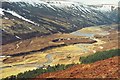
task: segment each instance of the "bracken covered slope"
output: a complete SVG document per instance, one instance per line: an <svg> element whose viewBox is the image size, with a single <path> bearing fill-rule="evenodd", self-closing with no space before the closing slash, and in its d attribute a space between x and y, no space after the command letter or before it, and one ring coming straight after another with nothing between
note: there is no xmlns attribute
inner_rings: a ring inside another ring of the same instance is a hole
<svg viewBox="0 0 120 80"><path fill-rule="evenodd" d="M112 57L114 58L110 58L105 60L100 61L90 64L84 64L76 65L65 70L61 71L54 72L50 73L46 73L36 77L37 79L40 78L118 78L119 76L119 68L120 64L118 62L118 58L120 58L120 57Z"/></svg>

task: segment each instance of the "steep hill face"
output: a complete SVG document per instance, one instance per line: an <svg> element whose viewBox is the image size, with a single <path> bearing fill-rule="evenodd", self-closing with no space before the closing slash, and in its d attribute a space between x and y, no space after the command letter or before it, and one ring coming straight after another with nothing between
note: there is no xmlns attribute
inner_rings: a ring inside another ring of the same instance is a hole
<svg viewBox="0 0 120 80"><path fill-rule="evenodd" d="M120 58L120 57L112 57L114 58L110 58L105 60L100 61L90 64L84 64L76 65L72 67L62 71L59 71L50 73L46 73L36 77L37 79L40 78L38 79L47 78L118 78L119 76L119 66L120 64L118 62L118 58Z"/></svg>
<svg viewBox="0 0 120 80"><path fill-rule="evenodd" d="M2 31L4 41L3 39L3 44L9 43L10 42L19 40L23 39L27 39L32 37L46 35L62 32L63 33L68 33L82 28L83 27L91 26L96 25L109 24L117 22L116 18L114 19L110 17L113 16L117 16L117 13L113 14L114 11L102 11L80 3L75 2L61 1L52 1L46 2L37 0L33 1L29 0L19 1L14 2L16 1L8 0L10 1L4 1L2 2L2 6L0 9L0 13L2 17L1 19L2 21L2 27L0 27L0 28ZM111 15L106 15L106 13L108 13Z"/></svg>

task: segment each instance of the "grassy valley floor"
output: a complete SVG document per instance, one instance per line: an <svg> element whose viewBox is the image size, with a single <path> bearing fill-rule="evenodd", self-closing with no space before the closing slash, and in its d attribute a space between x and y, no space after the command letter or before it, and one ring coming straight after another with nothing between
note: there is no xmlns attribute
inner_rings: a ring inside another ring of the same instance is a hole
<svg viewBox="0 0 120 80"><path fill-rule="evenodd" d="M103 51L120 48L118 46L118 36L119 32L115 29L117 27L113 27L116 25L110 25L112 26L101 27L103 26L97 27L92 27L84 28L74 33L68 34L58 34L42 37L38 37L22 41L20 41L9 44L3 46L3 53L5 56L8 55L15 56L13 57L8 57L0 58L2 60L0 60L2 65L0 66L2 71L0 74L2 79L3 78L13 75L16 75L22 72L23 72L39 68L44 66L45 67L49 65L53 66L59 64L66 64L64 65L75 63L80 63L79 60L79 58L93 54L99 51ZM55 46L52 48L48 48L46 49L44 47ZM45 50L40 51L40 49L44 49L45 49ZM57 46L59 45L63 45L63 46ZM91 34L92 35L89 35L87 34ZM26 53L27 51L27 54L23 54ZM20 55L17 54L20 53ZM85 34L86 34L86 35L82 35ZM94 33L94 37L93 35ZM64 45L62 44L66 44Z"/></svg>

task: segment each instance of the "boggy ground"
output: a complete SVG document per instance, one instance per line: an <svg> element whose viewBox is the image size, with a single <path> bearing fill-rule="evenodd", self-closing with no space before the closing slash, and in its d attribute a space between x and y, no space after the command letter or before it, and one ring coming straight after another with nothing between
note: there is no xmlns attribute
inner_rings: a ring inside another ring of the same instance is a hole
<svg viewBox="0 0 120 80"><path fill-rule="evenodd" d="M76 36L68 34L55 34L53 35L46 36L40 37L38 37L26 40L20 41L19 41L5 45L3 45L2 50L3 48L2 52L4 57L0 59L2 65L0 66L2 71L0 74L2 74L2 78L12 75L15 75L21 72L23 72L29 70L35 69L44 65L48 65L51 64L52 60L53 61L55 60L51 57L54 55L50 54L54 52L55 51L50 51L49 49L57 48L58 46L58 49L63 46L64 47L68 45L76 44L81 43L91 44L96 42L96 40L93 40L87 37L81 36ZM68 54L64 55L65 56ZM60 55L62 55L61 53ZM46 52L47 51L49 52Z"/></svg>
<svg viewBox="0 0 120 80"><path fill-rule="evenodd" d="M94 43L97 41L88 38L86 37L79 36L75 36L68 34L64 34L58 33L60 34L55 34L47 36L37 37L21 41L19 41L5 45L2 46L2 54L4 55L8 55L21 54L25 52L31 52L29 51L33 52L32 51L34 52L49 47L56 46L56 47L63 44L67 45L72 44L83 43L87 43L89 44Z"/></svg>
<svg viewBox="0 0 120 80"><path fill-rule="evenodd" d="M14 57L9 57L1 58L1 60L0 60L2 65L0 66L2 71L0 74L2 75L1 79L2 78L12 75L15 75L21 72L28 71L26 70L31 70L35 69L44 65L50 65L63 64L80 63L78 59L82 56L86 56L94 53L98 51L103 51L107 50L114 49L118 48L118 33L119 33L116 29L107 27L106 28L100 27L95 27L97 28L91 27L87 27L89 28L84 28L78 31L81 32L90 34L91 33L95 35L91 37L87 36L71 34L56 34L48 36L38 37L26 40L20 41L15 42L10 44L4 45L3 46L3 55L15 55ZM49 47L53 46L53 48L47 48L47 49L44 47ZM24 54L25 52L30 53L32 54ZM16 55L17 54L18 54L19 53L24 55ZM63 45L63 46L57 46L59 45ZM105 33L103 34L100 33ZM42 48L42 53L41 51ZM66 44L64 45L62 44Z"/></svg>

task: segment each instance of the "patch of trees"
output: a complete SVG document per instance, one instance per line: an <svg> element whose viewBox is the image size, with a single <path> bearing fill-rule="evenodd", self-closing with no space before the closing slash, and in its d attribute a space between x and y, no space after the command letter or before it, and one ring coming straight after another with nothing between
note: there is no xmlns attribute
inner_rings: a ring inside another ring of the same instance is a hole
<svg viewBox="0 0 120 80"><path fill-rule="evenodd" d="M10 77L4 78L1 80L23 80L21 79L26 80L28 80L34 78L39 75L44 73L57 71L60 70L64 70L71 66L75 65L73 64L64 65L62 64L60 65L59 63L58 65L52 66L47 66L47 68L42 68L42 67L35 70L29 71L27 71L23 73L19 73L19 74L15 76L15 75L10 76Z"/></svg>
<svg viewBox="0 0 120 80"><path fill-rule="evenodd" d="M31 71L27 71L23 73L19 73L19 74L15 76L16 75L13 75L9 77L2 79L3 80L23 80L21 79L25 80L24 79L26 80L34 78L39 75L45 73L52 72L60 70L64 70L76 64L69 64L67 65L61 64L62 65L58 64L58 65L52 66L48 66L45 68L46 67L41 67L37 69ZM98 52L92 55L90 55L86 57L80 57L80 61L82 64L86 64L95 62L101 60L107 59L115 56L120 56L120 49L115 49L113 50L106 51L100 52Z"/></svg>
<svg viewBox="0 0 120 80"><path fill-rule="evenodd" d="M120 49L115 49L113 50L106 51L100 52L98 52L92 55L90 55L86 57L80 57L80 62L84 64L93 63L97 61L98 61L110 58L116 56L120 56Z"/></svg>

